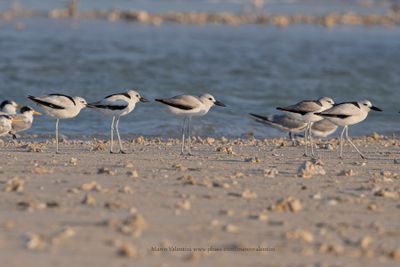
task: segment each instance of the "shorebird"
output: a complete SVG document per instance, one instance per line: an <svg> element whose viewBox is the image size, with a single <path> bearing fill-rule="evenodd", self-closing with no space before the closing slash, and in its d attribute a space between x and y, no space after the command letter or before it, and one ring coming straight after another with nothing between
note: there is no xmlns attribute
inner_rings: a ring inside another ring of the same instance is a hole
<svg viewBox="0 0 400 267"><path fill-rule="evenodd" d="M266 115L266 116L250 113L250 115L254 118L256 122L262 123L284 132L288 133L291 141L294 142L294 136L292 135L295 135L304 131L307 126L307 123L294 119L288 115L284 114L276 115L278 114L272 115Z"/></svg>
<svg viewBox="0 0 400 267"><path fill-rule="evenodd" d="M311 151L311 155L314 156L311 128L313 123L319 121L323 119L322 117L315 114L315 113L323 111L330 108L334 105L334 101L328 97L324 97L317 100L305 100L293 105L285 107L277 107L277 109L284 112L293 118L300 121L307 123L307 127L305 129L305 155L308 155L307 144L309 141Z"/></svg>
<svg viewBox="0 0 400 267"><path fill-rule="evenodd" d="M327 119L323 119L323 120L313 123L312 127L311 128L312 135L315 137L323 138L327 137L332 134L337 130L338 126Z"/></svg>
<svg viewBox="0 0 400 267"><path fill-rule="evenodd" d="M200 96L184 95L179 95L171 98L155 99L157 101L167 105L169 109L173 114L180 115L184 116L184 119L182 129L182 140L181 155L185 154L184 153L185 139L185 127L187 128L188 140L188 155L192 155L191 150L191 121L192 117L197 116L203 116L208 113L211 107L215 105L225 107L225 105L221 102L216 100L212 95L208 94L204 94Z"/></svg>
<svg viewBox="0 0 400 267"><path fill-rule="evenodd" d="M73 97L61 94L50 94L43 96L37 96L39 97L29 95L28 98L43 108L48 115L56 119L56 153L59 153L59 127L58 127L60 119L67 119L76 117L80 113L81 109L85 108L87 106L87 102L81 97Z"/></svg>
<svg viewBox="0 0 400 267"><path fill-rule="evenodd" d="M92 108L99 111L108 116L112 116L112 120L110 134L110 153L115 153L113 150L113 134L115 129L118 139L120 150L119 152L124 154L127 153L123 150L122 143L119 132L119 123L120 117L129 114L135 107L136 103L141 102L150 102L143 97L141 97L139 93L133 90L126 91L128 92L114 94L107 96L103 99L99 101L87 104L88 108Z"/></svg>
<svg viewBox="0 0 400 267"><path fill-rule="evenodd" d="M10 136L11 134L15 140L17 138L16 134L23 131L30 129L32 125L33 121L33 116L36 115L43 115L32 108L28 106L23 106L20 110L19 114L12 115L13 119L12 124L12 128L10 132Z"/></svg>
<svg viewBox="0 0 400 267"><path fill-rule="evenodd" d="M362 101L354 102L348 102L337 104L331 108L322 112L316 113L316 114L328 119L335 124L343 127L340 137L340 152L339 157L342 158L343 156L343 136L345 135L346 140L353 146L360 156L364 159L366 158L354 144L349 137L348 132L348 126L356 124L365 120L370 110L379 111L383 111L375 106L373 106L371 102L367 100Z"/></svg>
<svg viewBox="0 0 400 267"><path fill-rule="evenodd" d="M0 136L2 136L7 134L11 131L12 125L12 117L9 115L4 114L0 114Z"/></svg>
<svg viewBox="0 0 400 267"><path fill-rule="evenodd" d="M16 102L9 100L4 100L0 105L0 111L6 114L12 115L17 113L17 109L20 107Z"/></svg>

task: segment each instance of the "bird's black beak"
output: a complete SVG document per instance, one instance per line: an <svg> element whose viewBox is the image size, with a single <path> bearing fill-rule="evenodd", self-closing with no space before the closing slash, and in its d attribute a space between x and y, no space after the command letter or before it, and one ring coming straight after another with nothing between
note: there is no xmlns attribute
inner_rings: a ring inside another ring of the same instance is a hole
<svg viewBox="0 0 400 267"><path fill-rule="evenodd" d="M375 111L379 111L379 112L383 111L383 110L377 107L373 106L370 108Z"/></svg>
<svg viewBox="0 0 400 267"><path fill-rule="evenodd" d="M226 106L225 104L221 102L216 100L214 103L215 105L223 107L227 107Z"/></svg>
<svg viewBox="0 0 400 267"><path fill-rule="evenodd" d="M144 102L151 102L149 100L143 97L140 97L140 102L146 103Z"/></svg>

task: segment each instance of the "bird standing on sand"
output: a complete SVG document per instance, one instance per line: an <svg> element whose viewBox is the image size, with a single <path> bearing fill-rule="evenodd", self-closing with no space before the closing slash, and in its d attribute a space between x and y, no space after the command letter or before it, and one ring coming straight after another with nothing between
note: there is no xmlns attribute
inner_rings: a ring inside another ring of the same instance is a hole
<svg viewBox="0 0 400 267"><path fill-rule="evenodd" d="M13 115L17 113L17 109L20 107L16 102L9 100L4 100L0 105L0 111L6 114Z"/></svg>
<svg viewBox="0 0 400 267"><path fill-rule="evenodd" d="M33 123L33 116L36 115L43 115L32 108L28 106L24 106L20 109L20 113L15 115L12 115L13 118L15 118L12 123L12 128L10 132L10 136L11 134L15 140L17 138L16 133L17 133L30 129Z"/></svg>
<svg viewBox="0 0 400 267"><path fill-rule="evenodd" d="M315 114L315 113L320 112L330 108L334 105L334 101L328 97L324 97L317 100L305 100L293 105L285 107L278 107L277 109L284 112L293 118L300 121L307 123L307 126L305 130L305 155L308 155L307 143L310 143L311 155L314 156L311 128L313 123L319 121L324 118Z"/></svg>
<svg viewBox="0 0 400 267"><path fill-rule="evenodd" d="M294 142L294 138L293 135L295 135L304 131L307 126L307 123L299 121L285 114L266 115L266 116L250 113L250 115L254 118L256 122L262 123L270 126L283 132L285 132L289 133L289 137L292 142Z"/></svg>
<svg viewBox="0 0 400 267"><path fill-rule="evenodd" d="M123 149L122 143L119 132L119 121L121 116L125 116L134 110L136 103L141 102L149 102L146 98L141 97L139 93L133 90L128 91L123 93L119 93L110 95L99 101L87 104L88 108L92 108L99 111L108 116L112 116L112 120L110 134L110 153L118 153L113 151L113 134L115 129L117 136L119 144L120 149L119 153L125 154L126 153Z"/></svg>
<svg viewBox="0 0 400 267"><path fill-rule="evenodd" d="M379 111L383 111L375 106L373 106L371 102L367 100L362 101L354 102L347 102L338 104L329 109L322 112L316 113L318 115L328 119L335 124L343 127L340 137L340 152L339 157L342 158L343 156L343 136L345 135L346 140L353 146L360 156L364 159L366 158L359 150L351 140L348 134L348 126L356 124L366 119L370 110Z"/></svg>
<svg viewBox="0 0 400 267"><path fill-rule="evenodd" d="M12 117L10 115L0 114L0 136L2 136L7 134L11 131L12 123Z"/></svg>
<svg viewBox="0 0 400 267"><path fill-rule="evenodd" d="M184 95L180 95L170 98L156 99L156 101L160 102L168 106L169 110L174 114L184 116L184 119L182 129L182 140L181 155L185 154L184 153L185 135L185 128L186 126L188 137L188 155L192 155L191 150L191 120L193 116L203 116L208 113L211 107L215 105L225 107L225 105L221 102L216 100L212 95L208 94L204 94L200 96Z"/></svg>
<svg viewBox="0 0 400 267"><path fill-rule="evenodd" d="M76 117L80 112L87 104L86 100L81 97L73 97L61 94L50 94L43 96L28 96L28 98L43 108L48 115L56 119L56 153L59 153L59 127L58 127L60 119L67 119Z"/></svg>
<svg viewBox="0 0 400 267"><path fill-rule="evenodd" d="M314 137L323 138L327 137L332 134L337 130L338 126L327 119L322 119L324 120L321 120L312 124L311 130L313 138Z"/></svg>

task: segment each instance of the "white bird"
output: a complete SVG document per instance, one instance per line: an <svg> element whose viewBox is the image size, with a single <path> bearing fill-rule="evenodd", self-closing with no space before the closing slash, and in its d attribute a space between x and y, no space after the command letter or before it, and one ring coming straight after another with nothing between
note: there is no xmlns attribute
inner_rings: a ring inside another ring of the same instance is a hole
<svg viewBox="0 0 400 267"><path fill-rule="evenodd" d="M20 113L13 115L12 114L13 119L12 126L10 133L13 137L15 139L17 138L16 133L17 133L30 129L32 125L33 121L33 116L36 115L43 115L32 108L28 106L24 106L20 109Z"/></svg>
<svg viewBox="0 0 400 267"><path fill-rule="evenodd" d="M266 115L266 116L250 113L250 115L254 118L256 122L262 123L270 126L283 132L285 132L289 133L289 137L293 142L294 140L293 135L295 135L304 131L307 126L307 123L299 121L285 114Z"/></svg>
<svg viewBox="0 0 400 267"><path fill-rule="evenodd" d="M332 134L337 130L338 126L327 119L323 119L323 120L313 123L311 130L313 136L316 137L323 138L327 137Z"/></svg>
<svg viewBox="0 0 400 267"><path fill-rule="evenodd" d="M0 111L6 114L12 115L17 113L17 109L20 107L16 102L9 100L4 100L0 105Z"/></svg>
<svg viewBox="0 0 400 267"><path fill-rule="evenodd" d="M323 119L322 117L315 114L315 113L323 111L330 108L334 105L334 101L328 97L324 97L317 100L305 100L293 105L285 107L278 107L277 109L284 112L293 118L300 121L307 123L307 126L305 130L305 155L309 154L308 153L307 148L307 141L309 142L311 150L311 155L314 156L312 137L311 128L312 130L312 124Z"/></svg>
<svg viewBox="0 0 400 267"><path fill-rule="evenodd" d="M88 108L92 108L99 111L108 116L112 116L112 120L110 134L110 153L114 153L113 150L113 134L115 129L119 141L120 153L126 153L123 149L121 140L119 132L119 123L120 117L129 114L135 107L136 103L141 102L149 102L146 98L141 97L139 93L133 90L128 91L123 93L119 93L110 95L99 101L88 104Z"/></svg>
<svg viewBox="0 0 400 267"><path fill-rule="evenodd" d="M12 117L9 115L4 114L0 114L0 136L2 136L7 134L11 131L12 125Z"/></svg>
<svg viewBox="0 0 400 267"><path fill-rule="evenodd" d="M158 99L154 99L168 106L169 110L174 114L184 116L184 119L182 129L182 141L181 154L184 155L185 131L185 127L187 128L188 140L188 154L191 155L191 125L191 118L195 116L202 116L207 114L211 107L215 105L225 107L225 105L221 102L216 100L212 95L208 94L204 94L200 96L184 95L180 95L170 98Z"/></svg>
<svg viewBox="0 0 400 267"><path fill-rule="evenodd" d="M81 97L73 97L61 94L50 94L43 96L28 96L28 98L43 108L48 115L56 119L56 153L59 153L59 127L58 127L60 119L67 119L76 117L80 113L81 109L85 108L87 106L87 102Z"/></svg>
<svg viewBox="0 0 400 267"><path fill-rule="evenodd" d="M367 100L362 101L354 102L348 102L337 104L331 108L316 114L328 119L335 124L343 127L340 137L340 158L344 157L343 156L343 137L344 133L347 141L353 146L360 156L364 159L366 158L359 150L351 140L348 134L348 126L359 123L366 119L370 110L381 111L383 110L373 106L371 102Z"/></svg>

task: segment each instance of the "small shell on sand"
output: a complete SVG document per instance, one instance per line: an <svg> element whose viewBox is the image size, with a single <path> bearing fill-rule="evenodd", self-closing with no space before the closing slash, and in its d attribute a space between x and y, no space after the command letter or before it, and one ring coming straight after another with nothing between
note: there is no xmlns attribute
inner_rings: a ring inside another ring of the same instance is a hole
<svg viewBox="0 0 400 267"><path fill-rule="evenodd" d="M290 196L289 197L281 199L278 200L275 204L270 206L268 209L272 211L284 212L288 211L296 213L302 210L302 205L300 200Z"/></svg>
<svg viewBox="0 0 400 267"><path fill-rule="evenodd" d="M83 204L88 206L92 206L96 205L96 199L91 195L87 193L81 202Z"/></svg>
<svg viewBox="0 0 400 267"><path fill-rule="evenodd" d="M299 167L297 172L297 176L299 177L306 178L306 179L311 178L316 175L324 175L327 173L326 172L323 167L324 164L323 163L321 160L317 160L313 159L314 160L308 160L303 162Z"/></svg>
<svg viewBox="0 0 400 267"><path fill-rule="evenodd" d="M23 192L24 188L25 181L18 177L13 177L7 181L5 186L4 189L5 192Z"/></svg>
<svg viewBox="0 0 400 267"><path fill-rule="evenodd" d="M308 243L312 243L314 241L314 237L312 233L310 231L302 229L297 229L299 230L291 231L287 232L285 235L287 239L292 240L299 240L297 239L304 241Z"/></svg>
<svg viewBox="0 0 400 267"><path fill-rule="evenodd" d="M231 233L238 233L239 231L239 227L235 225L231 224L227 224L223 226L223 230L226 232Z"/></svg>
<svg viewBox="0 0 400 267"><path fill-rule="evenodd" d="M216 151L219 152L225 153L227 154L234 155L236 154L233 150L232 146L220 146L216 148Z"/></svg>
<svg viewBox="0 0 400 267"><path fill-rule="evenodd" d="M137 250L135 246L129 243L124 242L124 243L121 244L117 250L117 255L122 257L133 258L137 256Z"/></svg>
<svg viewBox="0 0 400 267"><path fill-rule="evenodd" d="M26 236L26 242L25 244L27 249L32 250L42 250L46 248L48 244L47 243L44 237L38 234L31 233Z"/></svg>
<svg viewBox="0 0 400 267"><path fill-rule="evenodd" d="M80 186L80 189L84 191L98 191L98 192L102 191L102 186L95 181L93 181L85 183Z"/></svg>
<svg viewBox="0 0 400 267"><path fill-rule="evenodd" d="M191 209L191 205L190 201L185 199L185 200L180 201L175 204L176 208L185 210L189 210Z"/></svg>

